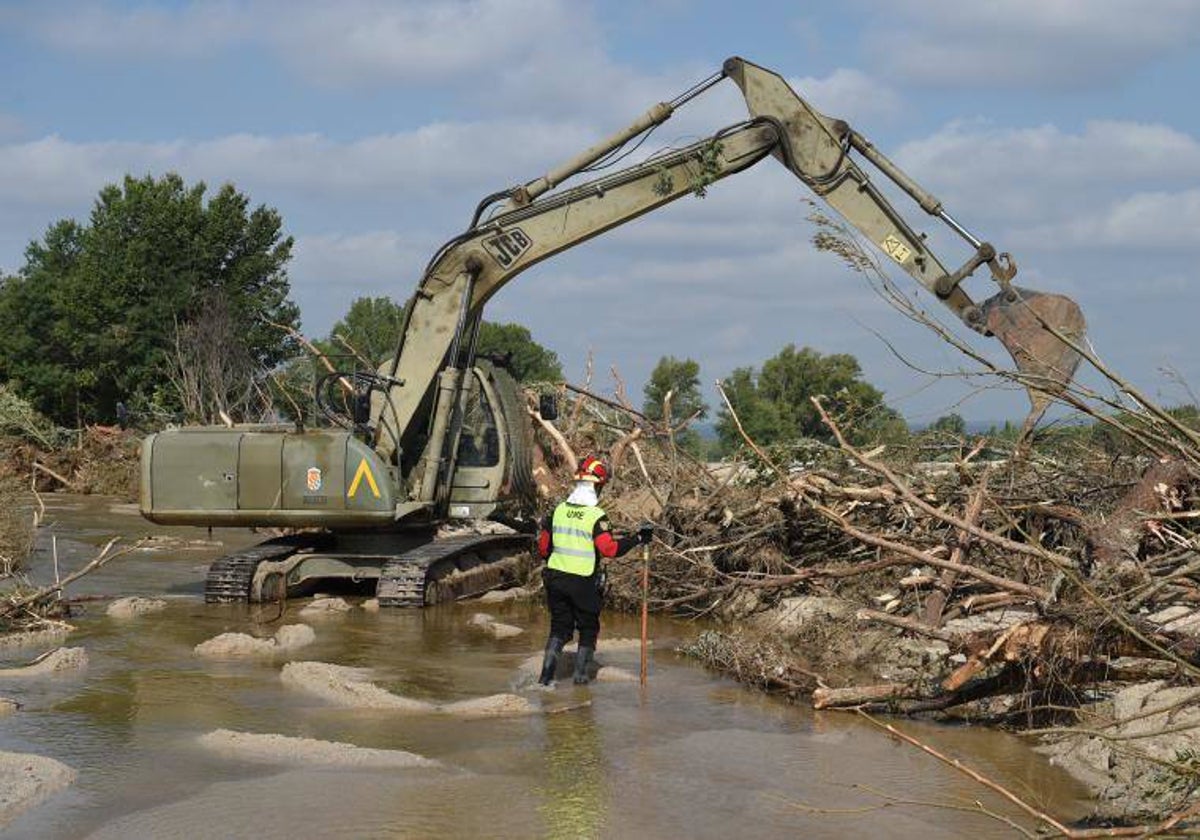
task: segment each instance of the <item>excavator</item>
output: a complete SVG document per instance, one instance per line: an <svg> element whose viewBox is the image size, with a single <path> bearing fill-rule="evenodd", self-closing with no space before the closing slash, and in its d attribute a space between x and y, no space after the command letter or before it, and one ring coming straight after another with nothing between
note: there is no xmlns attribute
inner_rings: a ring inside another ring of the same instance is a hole
<svg viewBox="0 0 1200 840"><path fill-rule="evenodd" d="M140 508L146 518L159 524L287 529L291 533L218 558L208 572L205 589L208 602L260 602L295 596L338 582L374 586L381 605L418 607L474 595L510 580L528 552L527 534L480 533L434 538L439 525L454 521L521 517L532 509L536 490L532 473L532 428L525 396L506 369L477 355L477 340L485 304L508 282L540 261L772 157L973 330L1000 339L1033 389L1034 408L1068 384L1080 359L1075 350L1086 326L1078 304L1066 297L1013 286L1016 264L954 219L943 206L845 121L824 115L797 94L779 74L735 56L721 70L669 101L657 103L627 127L539 177L480 200L469 225L433 254L407 306L395 354L375 370L334 372L318 383L316 399L330 423L313 428L289 424L173 428L148 436L142 450ZM750 116L692 144L613 170L674 112L726 79L743 94ZM958 268L948 268L870 178L880 174L968 245L969 254ZM962 285L985 264L1000 291L978 305ZM577 175L592 179L563 186Z"/></svg>

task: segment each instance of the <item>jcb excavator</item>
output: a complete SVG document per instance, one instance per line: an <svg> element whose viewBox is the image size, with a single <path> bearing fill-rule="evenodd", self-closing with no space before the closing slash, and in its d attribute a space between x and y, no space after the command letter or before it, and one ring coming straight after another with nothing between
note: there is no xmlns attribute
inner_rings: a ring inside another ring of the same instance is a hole
<svg viewBox="0 0 1200 840"><path fill-rule="evenodd" d="M482 519L529 508L533 495L530 422L523 396L506 370L476 358L476 341L485 304L501 287L535 263L772 156L974 330L1000 339L1023 372L1051 389L1065 387L1078 363L1078 355L1049 329L1080 339L1085 325L1078 306L1070 299L1012 286L1015 264L953 219L935 199L844 121L823 115L794 92L780 75L735 56L715 74L669 102L656 104L631 125L542 176L483 198L466 230L445 243L430 261L408 306L397 351L378 371L327 376L317 395L333 427L245 426L171 429L148 437L143 448L140 511L155 523L177 525L283 527L300 531L216 560L205 583L208 601L257 601L303 593L324 580L374 581L382 605L419 606L482 592L512 575L517 556L527 552L529 537L489 535L433 539L434 527L449 519ZM677 151L556 191L570 177L611 167L630 144L725 78L740 87L751 117ZM870 180L864 161L966 241L971 255L951 271ZM985 264L1000 292L978 306L960 286ZM356 391L348 401L338 389Z"/></svg>

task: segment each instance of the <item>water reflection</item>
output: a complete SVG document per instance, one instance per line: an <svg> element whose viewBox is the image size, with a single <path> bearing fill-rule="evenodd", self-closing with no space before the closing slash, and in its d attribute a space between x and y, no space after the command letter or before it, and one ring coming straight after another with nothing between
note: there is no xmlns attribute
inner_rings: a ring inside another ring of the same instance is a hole
<svg viewBox="0 0 1200 840"><path fill-rule="evenodd" d="M555 840L598 837L605 824L609 791L601 738L592 708L588 707L550 716L545 721L545 780L537 789L542 798L539 810L546 828L545 837Z"/></svg>

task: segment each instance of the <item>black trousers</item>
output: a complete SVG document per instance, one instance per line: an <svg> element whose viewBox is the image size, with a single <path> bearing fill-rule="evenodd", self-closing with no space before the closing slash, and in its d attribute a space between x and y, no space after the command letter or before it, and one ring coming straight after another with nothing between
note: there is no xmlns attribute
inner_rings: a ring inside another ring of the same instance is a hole
<svg viewBox="0 0 1200 840"><path fill-rule="evenodd" d="M586 577L548 568L542 571L551 622L550 636L569 642L578 629L580 647L595 648L600 628L600 614L602 606L602 598L596 575Z"/></svg>

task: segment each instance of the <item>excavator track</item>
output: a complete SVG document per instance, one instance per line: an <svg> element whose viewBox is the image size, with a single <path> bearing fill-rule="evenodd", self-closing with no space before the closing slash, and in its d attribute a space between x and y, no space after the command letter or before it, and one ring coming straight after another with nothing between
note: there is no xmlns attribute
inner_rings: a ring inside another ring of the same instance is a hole
<svg viewBox="0 0 1200 840"><path fill-rule="evenodd" d="M262 562L284 558L303 548L318 544L318 535L293 535L272 539L220 557L210 565L205 582L205 603L245 603L249 601L251 585L257 568Z"/></svg>
<svg viewBox="0 0 1200 840"><path fill-rule="evenodd" d="M418 547L388 561L382 568L376 592L381 607L420 607L455 600L484 592L518 579L522 566L528 564L529 535L476 535L438 540Z"/></svg>

